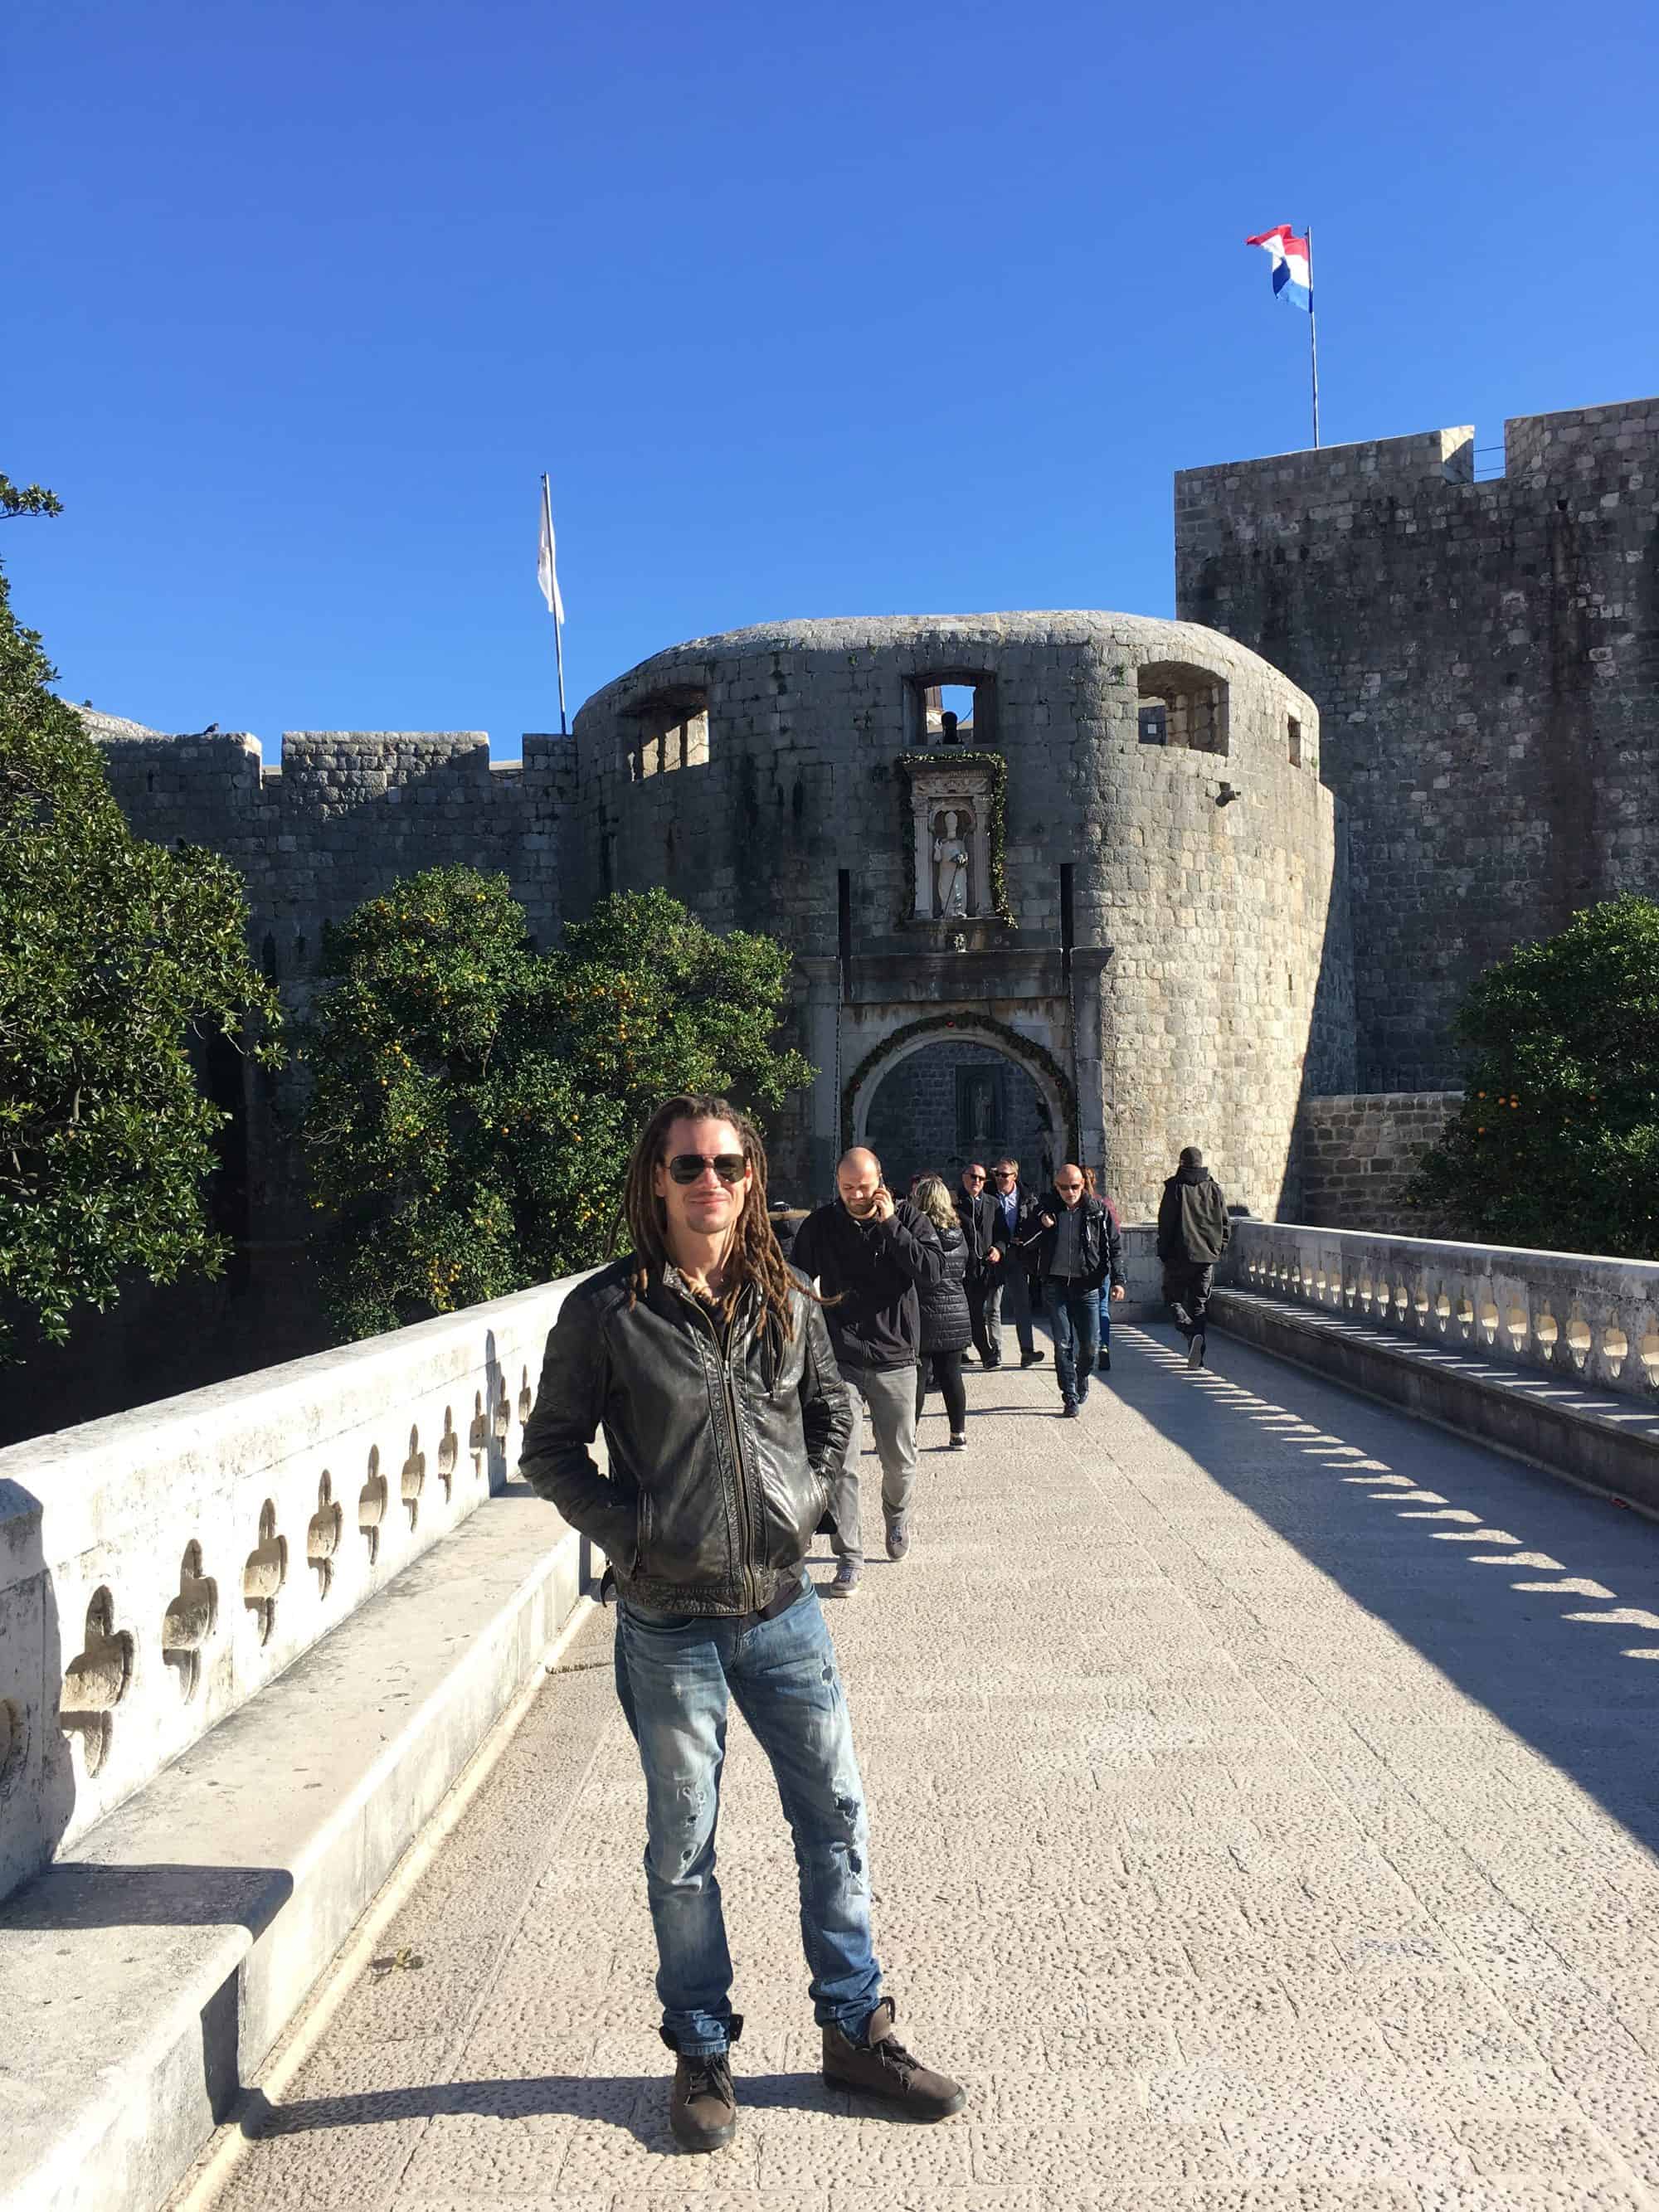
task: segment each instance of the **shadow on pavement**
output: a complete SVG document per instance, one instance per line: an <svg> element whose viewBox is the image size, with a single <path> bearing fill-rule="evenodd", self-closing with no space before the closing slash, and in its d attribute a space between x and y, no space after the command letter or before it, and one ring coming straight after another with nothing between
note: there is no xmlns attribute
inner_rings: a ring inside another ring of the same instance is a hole
<svg viewBox="0 0 1659 2212"><path fill-rule="evenodd" d="M251 2091L239 2123L242 2135L251 2140L264 2140L317 2131L455 2117L495 2118L507 2120L561 2116L603 2120L627 2128L647 2149L674 2148L665 2123L670 2069L659 2074L620 2075L558 2075L460 2081L407 2087L273 2105L257 2089ZM742 2108L846 2113L848 2099L814 2074L742 2075L738 2092Z"/></svg>
<svg viewBox="0 0 1659 2212"><path fill-rule="evenodd" d="M1120 1360L1110 1379L1116 1395L1366 1612L1407 1641L1459 1689L1560 1770L1648 1848L1659 1848L1659 1765L1653 1755L1659 1703L1659 1526L1525 1463L1345 1392L1212 1330L1208 1367L1190 1371L1173 1333L1141 1330L1137 1358ZM1359 1692L1343 1706L1344 1718L1379 1748L1413 1722L1396 1710L1373 1712ZM1292 1664L1297 1659L1295 1619L1279 1620L1265 1589L1260 1623Z"/></svg>

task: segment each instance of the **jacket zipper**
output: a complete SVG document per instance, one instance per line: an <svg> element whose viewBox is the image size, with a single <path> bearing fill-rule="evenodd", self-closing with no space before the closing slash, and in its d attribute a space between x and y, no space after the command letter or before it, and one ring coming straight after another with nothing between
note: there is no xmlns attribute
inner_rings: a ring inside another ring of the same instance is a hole
<svg viewBox="0 0 1659 2212"><path fill-rule="evenodd" d="M694 1298L686 1298L708 1331L721 1372L735 1471L735 1486L738 1516L744 1540L745 1559L740 1569L744 1595L750 1602L745 1610L757 1611L757 1587L751 1559L755 1547L752 1516L747 1490L734 1384L729 1357L722 1353L714 1323Z"/></svg>
<svg viewBox="0 0 1659 2212"><path fill-rule="evenodd" d="M743 1567L744 1594L750 1601L746 1610L757 1611L757 1587L752 1558L756 1547L752 1514L750 1504L741 1443L738 1406L729 1359L722 1364L736 1470L736 1484L740 1518L744 1532L748 1563Z"/></svg>

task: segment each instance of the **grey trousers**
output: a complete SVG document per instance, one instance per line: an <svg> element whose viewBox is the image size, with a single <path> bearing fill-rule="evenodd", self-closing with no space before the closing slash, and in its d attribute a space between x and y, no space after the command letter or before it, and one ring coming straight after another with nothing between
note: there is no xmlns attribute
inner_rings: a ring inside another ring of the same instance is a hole
<svg viewBox="0 0 1659 2212"><path fill-rule="evenodd" d="M862 1447L862 1419L855 1406L860 1396L869 1407L883 1470L882 1493L884 1518L890 1522L907 1510L915 1476L916 1370L914 1364L886 1370L840 1369L842 1377L855 1401L854 1417L840 1470L830 1485L830 1508L836 1524L832 1547L837 1557L860 1565L864 1558L860 1524L858 1466Z"/></svg>
<svg viewBox="0 0 1659 2212"><path fill-rule="evenodd" d="M1030 1353L1034 1348L1032 1325L1032 1300L1030 1279L1024 1267L1011 1261L1002 1265L988 1287L984 1305L984 1328L993 1364L1001 1361L1001 1327L1004 1306L1014 1327L1022 1353Z"/></svg>

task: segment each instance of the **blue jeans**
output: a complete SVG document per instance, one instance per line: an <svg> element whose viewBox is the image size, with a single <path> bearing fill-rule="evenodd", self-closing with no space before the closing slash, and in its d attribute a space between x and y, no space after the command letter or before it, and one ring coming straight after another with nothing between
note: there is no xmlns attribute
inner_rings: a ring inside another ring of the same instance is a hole
<svg viewBox="0 0 1659 2212"><path fill-rule="evenodd" d="M647 1786L646 1882L658 1948L663 2039L683 2055L724 2052L732 2037L732 1969L715 1865L715 1837L730 1695L769 1758L793 1838L799 1881L801 1929L817 2021L860 2040L881 1996L881 1974L871 1945L867 1815L839 1672L816 1591L809 1583L805 1596L773 1620L744 1630L731 1618L653 1613L623 1600L617 1611L617 1690L638 1746Z"/></svg>
<svg viewBox="0 0 1659 2212"><path fill-rule="evenodd" d="M1066 1402L1081 1402L1086 1396L1097 1362L1100 1335L1101 1308L1099 1290L1054 1277L1045 1277L1042 1285L1042 1301L1054 1337L1056 1371L1062 1399Z"/></svg>

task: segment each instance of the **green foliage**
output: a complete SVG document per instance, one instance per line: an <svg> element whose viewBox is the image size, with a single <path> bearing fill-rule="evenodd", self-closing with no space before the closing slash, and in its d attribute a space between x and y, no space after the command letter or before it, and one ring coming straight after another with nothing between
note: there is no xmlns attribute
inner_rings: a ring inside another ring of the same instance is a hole
<svg viewBox="0 0 1659 2212"><path fill-rule="evenodd" d="M1462 1110L1437 1146L1425 1156L1407 1200L1480 1242L1647 1259L1659 1258L1659 903L1628 896L1583 912L1557 937L1521 948L1480 976L1459 1017L1455 1033L1471 1054Z"/></svg>
<svg viewBox="0 0 1659 2212"><path fill-rule="evenodd" d="M330 1217L318 1237L327 1297L343 1337L359 1337L507 1293L595 1263L606 1255L634 1134L655 1103L678 1090L732 1091L775 1108L813 1073L799 1054L774 1046L789 967L786 949L759 935L714 936L662 890L605 898L586 923L567 925L561 950L537 955L504 878L449 866L409 878L329 933L324 970L330 978L301 1047L315 1083L301 1128L311 1152L313 1205Z"/></svg>
<svg viewBox="0 0 1659 2212"><path fill-rule="evenodd" d="M22 516L56 516L63 512L61 503L53 493L38 483L19 488L6 476L0 474L0 520Z"/></svg>
<svg viewBox="0 0 1659 2212"><path fill-rule="evenodd" d="M163 1283L187 1271L217 1273L226 1250L204 1212L204 1183L216 1164L212 1139L227 1117L199 1092L186 1041L214 1030L238 1038L251 1026L265 1033L261 1056L276 1057L276 1000L246 957L246 909L240 878L225 861L202 851L168 852L133 836L108 789L100 752L73 713L48 690L53 676L37 634L18 625L0 574L0 1294L31 1310L47 1339L62 1341L78 1302L106 1307L132 1270ZM0 478L5 512L56 512L57 502L36 486L22 495ZM0 1316L0 1355L14 1340Z"/></svg>

